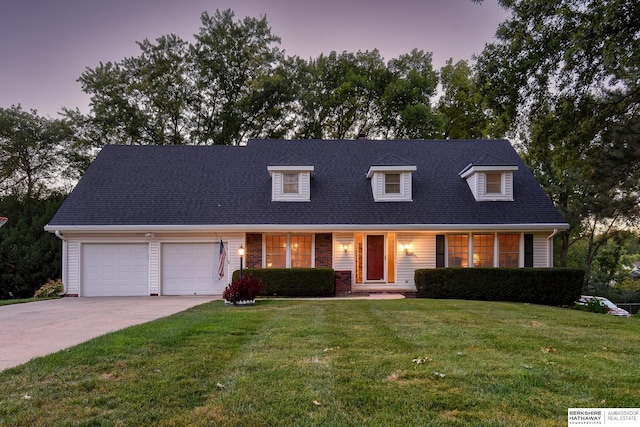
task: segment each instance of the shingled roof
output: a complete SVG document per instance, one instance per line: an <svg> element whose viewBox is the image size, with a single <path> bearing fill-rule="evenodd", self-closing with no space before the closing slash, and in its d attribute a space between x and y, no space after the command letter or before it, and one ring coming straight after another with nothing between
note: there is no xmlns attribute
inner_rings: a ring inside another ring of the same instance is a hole
<svg viewBox="0 0 640 427"><path fill-rule="evenodd" d="M130 226L170 226L221 229L227 227L253 229L263 225L289 227L328 228L335 226L406 228L424 229L430 227L489 225L493 224L529 226L548 225L566 228L566 223L507 140L306 140L294 141L272 140L250 140L246 146L136 146L113 145L104 147L46 228L64 230ZM482 158L498 159L505 164L519 166L514 173L514 202L477 202L459 171ZM370 167L380 163L380 159L394 159L394 164L408 162L414 165L412 202L374 202L370 182L365 175ZM310 202L280 202L271 200L271 179L267 166L289 164L293 161L313 165Z"/></svg>

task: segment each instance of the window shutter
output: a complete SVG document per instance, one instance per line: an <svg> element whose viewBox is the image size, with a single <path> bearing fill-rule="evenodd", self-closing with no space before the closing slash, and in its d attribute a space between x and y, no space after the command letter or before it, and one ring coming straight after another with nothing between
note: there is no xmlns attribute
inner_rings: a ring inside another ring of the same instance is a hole
<svg viewBox="0 0 640 427"><path fill-rule="evenodd" d="M436 268L441 268L445 267L445 235L436 235Z"/></svg>
<svg viewBox="0 0 640 427"><path fill-rule="evenodd" d="M533 267L533 240L533 234L524 234L524 267L529 268Z"/></svg>

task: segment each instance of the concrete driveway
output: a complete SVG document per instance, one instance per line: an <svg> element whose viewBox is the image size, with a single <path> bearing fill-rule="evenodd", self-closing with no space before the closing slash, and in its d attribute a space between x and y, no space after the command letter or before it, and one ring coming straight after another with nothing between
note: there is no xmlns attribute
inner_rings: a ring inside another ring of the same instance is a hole
<svg viewBox="0 0 640 427"><path fill-rule="evenodd" d="M143 323L173 314L218 298L213 296L187 296L181 297L162 296L158 297L112 297L66 298L3 306L0 306L0 370L22 364L36 357L46 355L80 343L95 337L133 325Z"/></svg>

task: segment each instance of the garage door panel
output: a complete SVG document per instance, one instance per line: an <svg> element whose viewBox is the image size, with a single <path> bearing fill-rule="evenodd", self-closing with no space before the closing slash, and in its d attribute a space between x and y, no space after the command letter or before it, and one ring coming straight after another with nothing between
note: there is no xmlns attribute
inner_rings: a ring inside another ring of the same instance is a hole
<svg viewBox="0 0 640 427"><path fill-rule="evenodd" d="M87 296L142 296L149 295L149 269L148 244L82 244L82 295Z"/></svg>
<svg viewBox="0 0 640 427"><path fill-rule="evenodd" d="M219 260L219 243L167 243L162 245L162 294L167 295L208 295L221 294L226 284L221 287L221 283L226 283L226 277L220 280L217 274L217 268Z"/></svg>

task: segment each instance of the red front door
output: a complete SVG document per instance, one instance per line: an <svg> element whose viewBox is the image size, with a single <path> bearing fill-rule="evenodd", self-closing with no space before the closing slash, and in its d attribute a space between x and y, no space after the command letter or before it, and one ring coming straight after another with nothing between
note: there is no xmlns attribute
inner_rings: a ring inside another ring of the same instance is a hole
<svg viewBox="0 0 640 427"><path fill-rule="evenodd" d="M384 235L369 235L367 238L367 253L366 258L367 264L366 271L367 269L366 280L384 280Z"/></svg>

